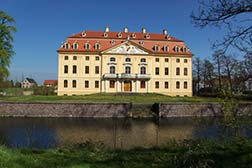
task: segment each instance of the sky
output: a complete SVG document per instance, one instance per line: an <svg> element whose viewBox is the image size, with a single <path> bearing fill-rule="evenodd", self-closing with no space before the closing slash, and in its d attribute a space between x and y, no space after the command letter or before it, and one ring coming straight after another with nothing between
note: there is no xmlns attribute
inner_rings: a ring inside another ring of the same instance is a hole
<svg viewBox="0 0 252 168"><path fill-rule="evenodd" d="M83 0L0 0L0 9L5 12L16 20L15 24L17 31L14 35L14 50L16 54L11 60L10 73L10 79L15 80L21 80L22 76L27 77L32 77L41 85L45 79L57 79L58 60L57 50L60 46L61 42L65 41L68 36L78 33L84 30L92 30L103 31L106 26L110 26L110 31L122 31L124 27L128 27L129 31L137 32L141 31L142 26L146 28L147 32L158 33L162 33L162 29L167 29L169 34L179 39L184 40L187 45L195 56L203 59L211 57L213 52L211 49L211 43L223 36L224 30L213 28L208 28L200 29L195 27L191 22L190 15L193 11L197 11L198 5L198 0L154 0L156 1L130 0L125 1L117 0L93 0L89 1Z"/></svg>

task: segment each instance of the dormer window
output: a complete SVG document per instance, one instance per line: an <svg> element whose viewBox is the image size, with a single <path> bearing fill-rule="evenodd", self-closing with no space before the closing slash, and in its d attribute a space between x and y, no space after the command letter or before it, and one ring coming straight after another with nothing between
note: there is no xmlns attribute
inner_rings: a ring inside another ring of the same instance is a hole
<svg viewBox="0 0 252 168"><path fill-rule="evenodd" d="M100 50L100 44L98 43L95 44L95 49L98 50Z"/></svg>
<svg viewBox="0 0 252 168"><path fill-rule="evenodd" d="M116 41L112 40L110 41L111 45L114 45L116 43L114 42Z"/></svg>
<svg viewBox="0 0 252 168"><path fill-rule="evenodd" d="M168 52L169 50L169 48L166 44L163 48L164 52Z"/></svg>
<svg viewBox="0 0 252 168"><path fill-rule="evenodd" d="M144 41L142 39L139 43L140 45L144 45Z"/></svg>
<svg viewBox="0 0 252 168"><path fill-rule="evenodd" d="M175 46L174 49L175 52L179 52L179 47L177 46Z"/></svg>
<svg viewBox="0 0 252 168"><path fill-rule="evenodd" d="M126 62L131 62L131 59L130 58L126 58L125 61Z"/></svg>
<svg viewBox="0 0 252 168"><path fill-rule="evenodd" d="M182 52L187 52L187 48L185 47L183 47L182 50Z"/></svg>
<svg viewBox="0 0 252 168"><path fill-rule="evenodd" d="M69 49L70 48L70 44L68 43L65 44L65 49Z"/></svg>
<svg viewBox="0 0 252 168"><path fill-rule="evenodd" d="M120 31L117 36L119 37L117 38L122 38L122 33Z"/></svg>
<svg viewBox="0 0 252 168"><path fill-rule="evenodd" d="M136 38L136 34L134 32L132 35L132 38Z"/></svg>
<svg viewBox="0 0 252 168"><path fill-rule="evenodd" d="M108 37L108 33L105 32L104 35L105 38Z"/></svg>
<svg viewBox="0 0 252 168"><path fill-rule="evenodd" d="M115 62L116 61L115 57L111 57L110 60L110 62Z"/></svg>
<svg viewBox="0 0 252 168"><path fill-rule="evenodd" d="M141 58L140 62L141 61L142 62L146 62L146 59L145 58Z"/></svg>
<svg viewBox="0 0 252 168"><path fill-rule="evenodd" d="M90 44L88 43L85 44L85 49L88 50L90 50Z"/></svg>
<svg viewBox="0 0 252 168"><path fill-rule="evenodd" d="M72 49L78 49L78 43L74 43L72 47L74 48Z"/></svg>
<svg viewBox="0 0 252 168"><path fill-rule="evenodd" d="M154 51L159 51L160 49L159 45L155 45L154 47Z"/></svg>
<svg viewBox="0 0 252 168"><path fill-rule="evenodd" d="M149 39L150 38L150 34L148 32L145 37L147 38L145 39Z"/></svg>
<svg viewBox="0 0 252 168"><path fill-rule="evenodd" d="M83 36L81 37L85 37L86 36L86 32L84 30L81 35Z"/></svg>

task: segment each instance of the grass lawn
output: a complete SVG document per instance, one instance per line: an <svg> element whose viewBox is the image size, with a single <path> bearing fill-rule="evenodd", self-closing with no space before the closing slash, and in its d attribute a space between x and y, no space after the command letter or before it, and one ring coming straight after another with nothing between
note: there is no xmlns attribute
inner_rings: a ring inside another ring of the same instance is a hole
<svg viewBox="0 0 252 168"><path fill-rule="evenodd" d="M22 96L4 96L0 97L0 102L46 102L50 103L57 102L81 103L100 103L104 102L113 103L124 103L131 102L137 104L149 104L158 103L179 102L220 102L223 100L219 98L214 98L192 97L172 97L164 95L159 94L155 94L127 95L104 94L90 94L92 95L74 96Z"/></svg>
<svg viewBox="0 0 252 168"><path fill-rule="evenodd" d="M252 141L243 139L241 140L235 140L222 142L218 142L206 140L197 141L187 141L180 143L172 142L163 147L149 148L141 148L126 150L115 150L107 149L90 144L73 147L43 150L35 149L10 149L0 145L0 167L3 168L146 168L150 167L174 168L202 167L215 168L221 167L236 168L236 167L243 168L247 168L252 166Z"/></svg>

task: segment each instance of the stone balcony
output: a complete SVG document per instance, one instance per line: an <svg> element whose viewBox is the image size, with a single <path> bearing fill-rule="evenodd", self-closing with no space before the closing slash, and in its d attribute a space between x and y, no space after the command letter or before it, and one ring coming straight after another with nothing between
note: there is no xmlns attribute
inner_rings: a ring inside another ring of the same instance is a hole
<svg viewBox="0 0 252 168"><path fill-rule="evenodd" d="M103 77L105 79L150 79L151 77L151 75L149 74L131 74L123 73L120 73L116 74L104 74Z"/></svg>

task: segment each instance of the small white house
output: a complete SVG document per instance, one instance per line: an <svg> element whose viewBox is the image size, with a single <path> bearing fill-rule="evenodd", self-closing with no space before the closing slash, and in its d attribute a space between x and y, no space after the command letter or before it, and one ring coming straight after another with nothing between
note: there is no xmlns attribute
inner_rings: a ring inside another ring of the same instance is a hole
<svg viewBox="0 0 252 168"><path fill-rule="evenodd" d="M30 78L25 78L21 83L21 88L30 88L35 85L37 85L36 81L34 79Z"/></svg>

